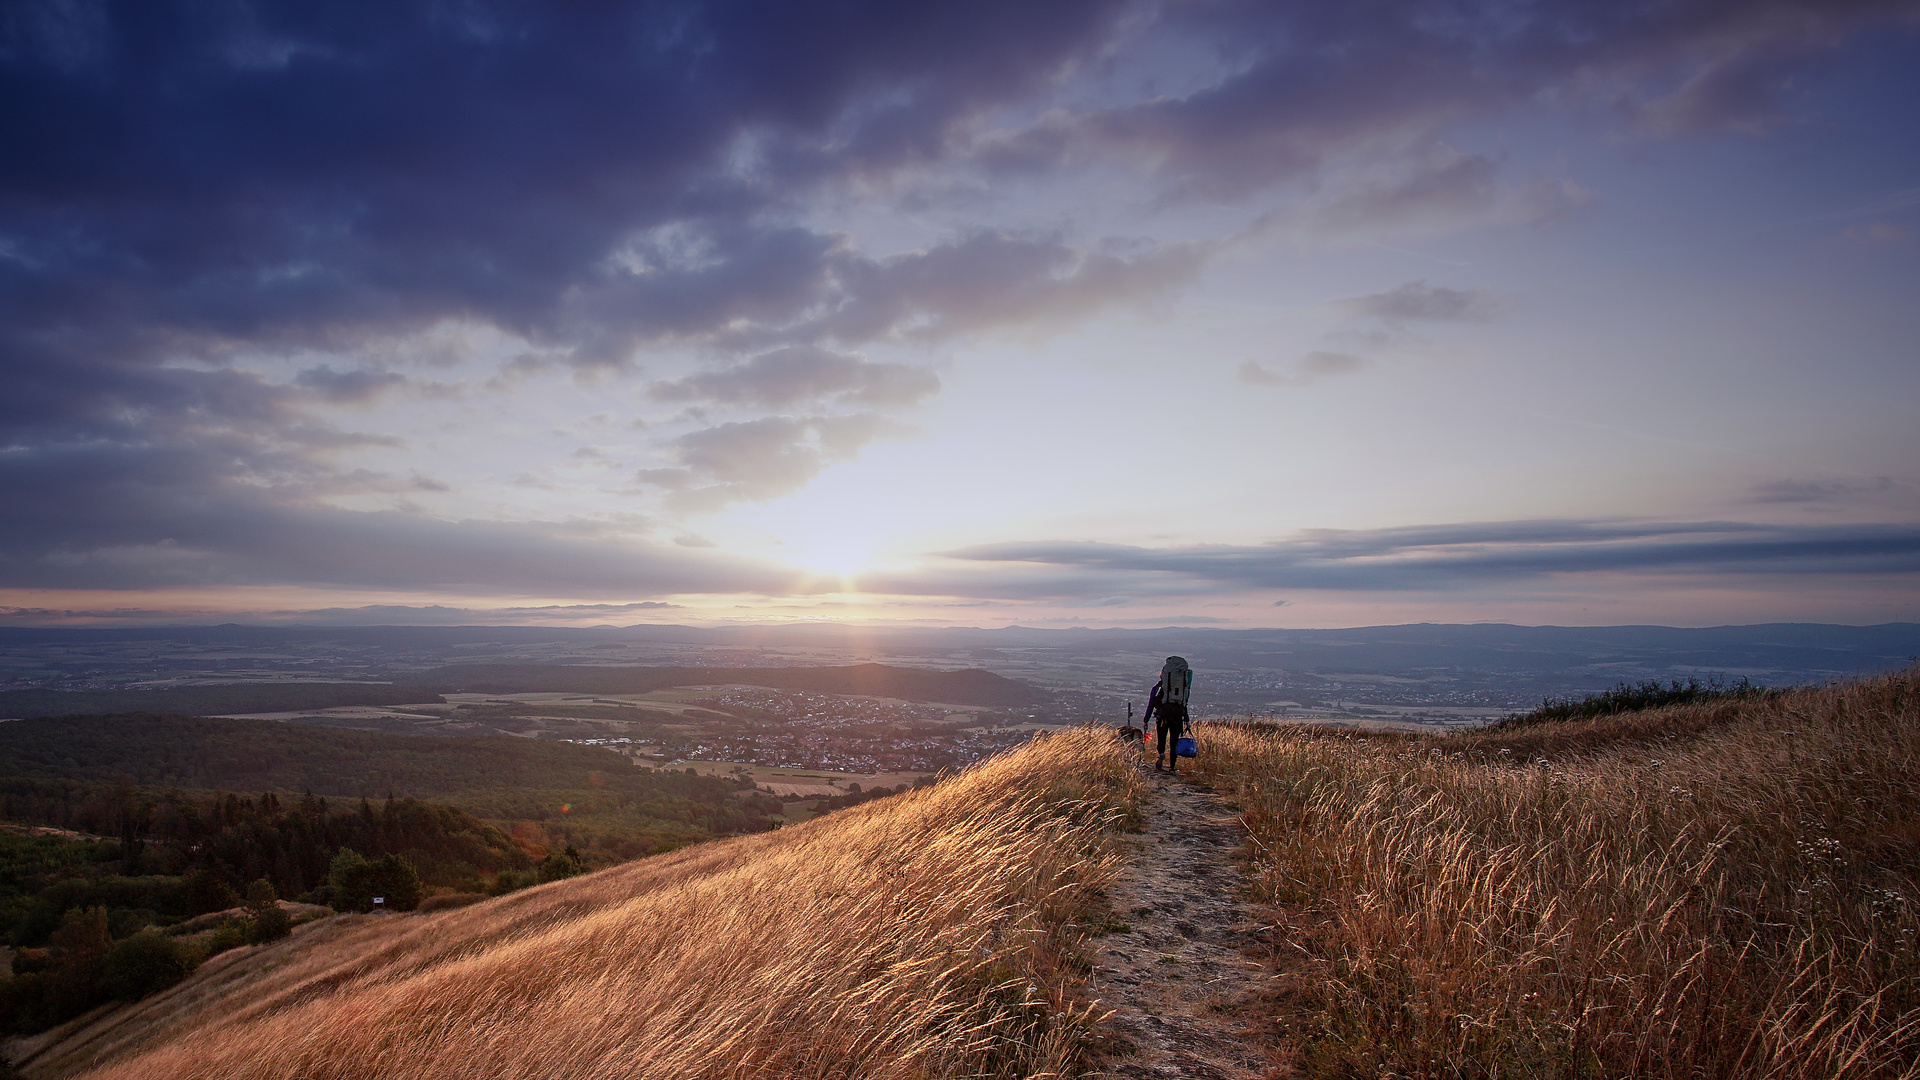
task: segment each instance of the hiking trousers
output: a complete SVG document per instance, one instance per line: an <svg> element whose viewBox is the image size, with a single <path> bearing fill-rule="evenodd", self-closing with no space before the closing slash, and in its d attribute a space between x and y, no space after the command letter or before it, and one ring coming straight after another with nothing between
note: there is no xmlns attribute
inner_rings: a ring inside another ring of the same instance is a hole
<svg viewBox="0 0 1920 1080"><path fill-rule="evenodd" d="M1157 755L1163 757L1175 752L1177 740L1184 735L1189 721L1184 709L1172 715L1159 718L1157 728Z"/></svg>

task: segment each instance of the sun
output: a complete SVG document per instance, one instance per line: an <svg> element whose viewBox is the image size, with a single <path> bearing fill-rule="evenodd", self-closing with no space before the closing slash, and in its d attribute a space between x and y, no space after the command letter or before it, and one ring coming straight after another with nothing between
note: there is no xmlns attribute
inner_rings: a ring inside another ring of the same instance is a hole
<svg viewBox="0 0 1920 1080"><path fill-rule="evenodd" d="M853 578L873 571L893 542L897 523L884 505L877 503L870 489L830 487L825 490L804 492L772 504L748 509L728 522L744 538L758 534L750 543L772 561L785 564L817 578L815 587L837 580L839 587L833 591L853 591Z"/></svg>
<svg viewBox="0 0 1920 1080"><path fill-rule="evenodd" d="M845 531L819 532L810 529L781 536L789 560L822 577L838 578L848 584L855 575L872 567L874 555L873 545L870 539Z"/></svg>

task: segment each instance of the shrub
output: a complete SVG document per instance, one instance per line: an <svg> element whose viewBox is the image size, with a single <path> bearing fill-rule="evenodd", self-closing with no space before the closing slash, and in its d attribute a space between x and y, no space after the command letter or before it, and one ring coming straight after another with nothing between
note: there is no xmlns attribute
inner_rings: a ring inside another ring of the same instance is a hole
<svg viewBox="0 0 1920 1080"><path fill-rule="evenodd" d="M256 943L265 943L286 937L291 933L292 925L291 917L276 903L269 903L252 910L252 941Z"/></svg>
<svg viewBox="0 0 1920 1080"><path fill-rule="evenodd" d="M395 853L370 862L350 848L342 848L330 866L329 892L335 910L363 912L372 910L374 897L382 897L381 909L391 911L412 911L420 902L426 890L412 861Z"/></svg>
<svg viewBox="0 0 1920 1080"><path fill-rule="evenodd" d="M48 975L46 1024L56 1024L80 1015L104 1002L108 996L103 988L104 951L69 955Z"/></svg>
<svg viewBox="0 0 1920 1080"><path fill-rule="evenodd" d="M237 917L225 921L205 939L205 956L209 957L237 947L249 944L254 940L255 924L253 918Z"/></svg>
<svg viewBox="0 0 1920 1080"><path fill-rule="evenodd" d="M242 901L221 871L211 866L202 866L188 876L182 886L185 903L192 914L223 910L237 905Z"/></svg>
<svg viewBox="0 0 1920 1080"><path fill-rule="evenodd" d="M293 922L286 911L279 906L278 899L273 886L269 880L262 878L252 883L248 890L248 906L252 921L252 941L260 944L289 936Z"/></svg>
<svg viewBox="0 0 1920 1080"><path fill-rule="evenodd" d="M1675 679L1666 685L1652 679L1635 685L1623 681L1607 691L1577 697L1545 698L1540 706L1528 713L1504 718L1496 728L1512 728L1548 722L1593 718L1672 705L1695 704L1720 699L1742 700L1777 693L1755 685L1744 677L1730 684L1723 684L1716 678L1704 683L1692 678L1683 683Z"/></svg>
<svg viewBox="0 0 1920 1080"><path fill-rule="evenodd" d="M505 870L499 873L488 891L489 895L500 896L540 883L537 868L524 871Z"/></svg>
<svg viewBox="0 0 1920 1080"><path fill-rule="evenodd" d="M152 930L137 933L115 944L106 957L104 968L105 989L113 996L125 1000L134 1000L176 984L190 973L194 965L191 951L180 942Z"/></svg>
<svg viewBox="0 0 1920 1080"><path fill-rule="evenodd" d="M49 1025L47 998L51 976L43 970L15 975L0 982L0 1022L4 1022L7 1031L22 1035L41 1030Z"/></svg>
<svg viewBox="0 0 1920 1080"><path fill-rule="evenodd" d="M108 928L110 936L116 941L132 935L153 924L158 918L158 913L150 909L113 908L108 913Z"/></svg>
<svg viewBox="0 0 1920 1080"><path fill-rule="evenodd" d="M48 949L22 948L15 951L11 965L12 972L16 975L21 975L42 973L52 970L55 965L52 955Z"/></svg>
<svg viewBox="0 0 1920 1080"><path fill-rule="evenodd" d="M463 907L487 898L484 894L471 892L463 892L429 897L422 901L415 910L422 914Z"/></svg>
<svg viewBox="0 0 1920 1080"><path fill-rule="evenodd" d="M543 883L579 875L585 869L579 854L572 845L568 845L563 852L550 854L537 868L538 880Z"/></svg>
<svg viewBox="0 0 1920 1080"><path fill-rule="evenodd" d="M383 908L390 911L411 911L417 907L423 898L424 888L418 873L411 861L397 854L389 854L370 864L369 883L373 895L383 897Z"/></svg>
<svg viewBox="0 0 1920 1080"><path fill-rule="evenodd" d="M372 885L370 879L370 865L364 857L352 848L342 847L330 862L328 881L329 903L338 911L365 911L371 907Z"/></svg>
<svg viewBox="0 0 1920 1080"><path fill-rule="evenodd" d="M53 933L51 941L54 948L70 956L95 955L105 953L111 944L108 914L103 907L69 909L64 915L60 927Z"/></svg>

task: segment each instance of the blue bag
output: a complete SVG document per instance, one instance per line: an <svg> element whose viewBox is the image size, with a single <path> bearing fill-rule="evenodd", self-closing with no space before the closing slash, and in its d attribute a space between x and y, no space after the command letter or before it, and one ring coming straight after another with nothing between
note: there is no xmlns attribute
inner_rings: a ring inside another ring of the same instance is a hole
<svg viewBox="0 0 1920 1080"><path fill-rule="evenodd" d="M1184 737L1177 740L1175 750L1177 756L1189 758L1197 757L1197 743L1192 737Z"/></svg>

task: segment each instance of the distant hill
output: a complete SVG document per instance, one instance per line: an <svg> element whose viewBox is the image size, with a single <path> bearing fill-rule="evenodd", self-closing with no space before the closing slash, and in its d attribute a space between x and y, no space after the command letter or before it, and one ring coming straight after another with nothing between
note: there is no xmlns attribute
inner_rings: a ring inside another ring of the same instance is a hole
<svg viewBox="0 0 1920 1080"><path fill-rule="evenodd" d="M878 696L914 701L989 706L1021 706L1044 700L1045 695L1035 688L980 669L941 671L869 663L842 667L759 667L741 668L475 664L439 667L414 676L420 683L440 691L498 694L544 691L613 694L634 694L683 686L740 684L806 692Z"/></svg>
<svg viewBox="0 0 1920 1080"><path fill-rule="evenodd" d="M421 685L398 686L387 683L342 682L338 683L259 683L102 691L71 691L36 689L0 691L0 718L29 718L70 715L144 712L213 715L311 710L343 706L386 706L439 700L438 694Z"/></svg>
<svg viewBox="0 0 1920 1080"><path fill-rule="evenodd" d="M612 751L577 744L499 736L455 736L432 739L259 720L132 714L30 719L0 725L0 791L8 798L40 799L59 785L108 783L124 777L140 787L238 791L312 792L317 795L380 798L390 794L450 802L486 818L617 822L643 827L669 825L688 836L758 830L766 827L766 807L756 811L735 797L737 782L676 772L642 770Z"/></svg>

